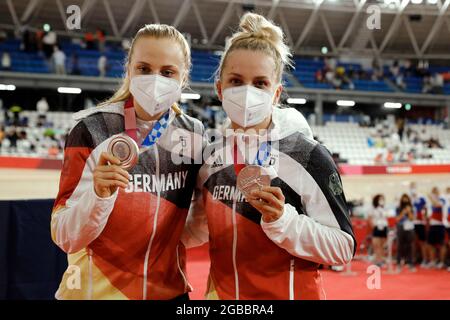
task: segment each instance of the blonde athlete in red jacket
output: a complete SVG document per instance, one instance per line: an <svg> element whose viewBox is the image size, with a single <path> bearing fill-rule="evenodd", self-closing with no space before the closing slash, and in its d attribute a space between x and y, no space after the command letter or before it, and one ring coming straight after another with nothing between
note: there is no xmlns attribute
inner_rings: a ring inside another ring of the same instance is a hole
<svg viewBox="0 0 450 320"><path fill-rule="evenodd" d="M182 114L176 103L180 97L182 87L186 85L191 62L189 46L181 33L172 26L153 24L139 30L131 46L126 66L126 74L122 86L111 99L99 107L83 111L75 115L77 122L67 139L58 195L53 210L51 224L52 237L55 243L68 254L69 267L64 275L56 295L57 299L165 299L186 298L190 288L185 276L185 249L180 241L200 164L178 163L172 161L180 137L191 140L191 144L202 146L203 126L199 121ZM140 147L138 163L128 172L119 166L120 161L106 151L110 140L123 135L132 136ZM189 148L184 148L182 152L185 157L195 157ZM196 162L201 164L201 154Z"/></svg>
<svg viewBox="0 0 450 320"><path fill-rule="evenodd" d="M282 89L281 83L284 66L289 64L289 48L284 44L282 30L257 14L249 13L241 18L239 31L233 35L227 44L217 75L217 92L230 121L225 127L235 131L230 134L225 132L221 138L214 139L219 156L214 154L212 159L206 159L199 173L199 195L192 207L183 240L187 246L196 246L209 240L211 264L207 298L215 299L325 299L320 273L318 269L319 265L340 265L348 263L354 254L355 242L341 181L338 170L326 148L312 139L310 130L301 114L294 109L283 109L273 106L278 103ZM236 187L236 180L244 166L236 162L238 152L246 164L254 164L255 158L272 176L271 185L255 191L246 199ZM265 157L259 158L262 143L258 146L247 146L245 141L255 141L250 134L251 129L261 132L267 128L269 136L261 139L271 146ZM248 154L241 150L248 148Z"/></svg>

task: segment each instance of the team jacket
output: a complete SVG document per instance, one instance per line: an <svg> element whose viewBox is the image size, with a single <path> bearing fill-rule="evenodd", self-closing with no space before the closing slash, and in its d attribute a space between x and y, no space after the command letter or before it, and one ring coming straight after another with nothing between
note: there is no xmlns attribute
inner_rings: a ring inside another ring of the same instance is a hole
<svg viewBox="0 0 450 320"><path fill-rule="evenodd" d="M415 217L414 224L425 224L427 216L427 208L428 206L427 201L425 197L420 195L418 196L410 195L413 200L413 204Z"/></svg>
<svg viewBox="0 0 450 320"><path fill-rule="evenodd" d="M447 214L446 227L449 228L450 228L450 194L447 194L446 203L447 209L446 207Z"/></svg>
<svg viewBox="0 0 450 320"><path fill-rule="evenodd" d="M446 225L445 213L446 209L446 199L443 197L439 197L438 200L440 204L440 206L435 206L432 202L430 205L431 208L430 213L430 225L434 226L437 225L439 226Z"/></svg>
<svg viewBox="0 0 450 320"><path fill-rule="evenodd" d="M294 109L275 109L272 116L273 145L278 145L271 150L267 168L274 175L270 185L281 187L286 200L283 215L277 220L268 224L262 221L261 214L248 203L236 187L236 175L233 163L225 163L219 159L203 165L199 173L197 196L190 212L182 240L189 247L198 245L209 240L211 265L207 299L325 299L319 268L319 264L336 265L345 264L351 260L356 246L340 177L330 154L327 149L312 139L311 131L302 115ZM233 137L224 135L225 147L221 156L233 159L231 146Z"/></svg>
<svg viewBox="0 0 450 320"><path fill-rule="evenodd" d="M76 124L70 133L66 142L63 168L61 174L59 192L52 212L51 227L53 241L68 254L68 266L56 295L57 299L171 299L192 290L185 276L185 248L180 241L200 164L190 164L189 159L201 157L204 130L200 121L177 113L171 108L168 127L156 144L140 151L139 162L130 172L130 180L127 190L119 189L109 198L98 198L93 187L93 172L101 153L107 150L107 146L112 137L124 133L124 102L75 113ZM178 156L188 160L174 165L171 152L176 150ZM194 141L199 148L195 153L187 141ZM180 140L185 142L180 147Z"/></svg>

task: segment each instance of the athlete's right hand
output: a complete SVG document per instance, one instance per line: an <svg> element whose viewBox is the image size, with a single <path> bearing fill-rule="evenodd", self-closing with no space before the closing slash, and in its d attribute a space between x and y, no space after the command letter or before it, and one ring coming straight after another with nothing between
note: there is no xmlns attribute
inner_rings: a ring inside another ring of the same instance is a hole
<svg viewBox="0 0 450 320"><path fill-rule="evenodd" d="M120 160L109 153L103 152L100 156L98 163L93 172L94 189L97 196L101 198L105 198L109 197L116 191L118 187L123 188L127 188L129 181L129 176L128 172L120 167Z"/></svg>

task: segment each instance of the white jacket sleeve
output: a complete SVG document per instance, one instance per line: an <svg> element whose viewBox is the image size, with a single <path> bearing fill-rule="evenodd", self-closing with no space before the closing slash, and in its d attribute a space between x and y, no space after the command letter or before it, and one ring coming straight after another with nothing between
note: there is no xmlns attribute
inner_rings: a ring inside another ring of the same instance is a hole
<svg viewBox="0 0 450 320"><path fill-rule="evenodd" d="M204 210L203 197L200 189L195 189L185 226L181 239L182 242L186 248L190 248L200 246L205 243L209 241L209 234L206 214Z"/></svg>
<svg viewBox="0 0 450 320"><path fill-rule="evenodd" d="M261 219L261 226L266 235L276 244L287 251L294 256L307 260L326 265L340 265L348 263L352 259L354 243L353 238L345 232L339 229L323 225L304 214L299 215L295 208L289 204L285 204L284 211L281 217L274 222L266 223Z"/></svg>
<svg viewBox="0 0 450 320"><path fill-rule="evenodd" d="M55 242L61 249L67 253L75 253L86 247L100 235L104 228L113 209L118 194L118 190L108 198L101 198L97 196L92 187L85 191L75 203L67 202L65 207L57 211L52 218L52 229L54 233L54 238Z"/></svg>

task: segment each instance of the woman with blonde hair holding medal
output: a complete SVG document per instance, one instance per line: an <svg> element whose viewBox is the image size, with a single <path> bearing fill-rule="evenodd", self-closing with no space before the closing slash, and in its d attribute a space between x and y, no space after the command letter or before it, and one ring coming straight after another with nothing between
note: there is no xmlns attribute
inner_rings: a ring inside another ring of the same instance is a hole
<svg viewBox="0 0 450 320"><path fill-rule="evenodd" d="M242 17L239 29L228 41L217 73L216 88L230 122L224 127L232 130L231 135L227 130L216 145L218 152L206 160L199 173L198 186L201 191L193 203L184 234L182 238L186 246L196 246L209 240L211 264L207 298L216 299L325 299L319 265L340 265L348 263L352 259L356 246L340 177L336 166L326 148L312 139L311 131L300 113L293 109L283 109L276 107L282 91L281 81L284 67L290 64L290 49L284 44L282 30L260 15L248 13ZM252 131L258 134L268 132L268 136L259 136L260 143L254 144Z"/></svg>
<svg viewBox="0 0 450 320"><path fill-rule="evenodd" d="M190 148L176 149L181 137L191 140L191 145L202 145L203 127L199 121L182 114L176 103L180 97L182 87L187 85L191 63L189 46L181 33L171 26L156 24L143 26L137 33L128 54L123 84L113 97L97 108L81 112L75 115L77 122L67 139L58 195L52 213L51 228L53 241L68 254L69 267L64 275L56 295L57 299L187 299L191 288L185 276L185 249L180 241L192 195L199 167L198 155ZM189 161L175 162L173 150L177 150L176 157L182 156Z"/></svg>

